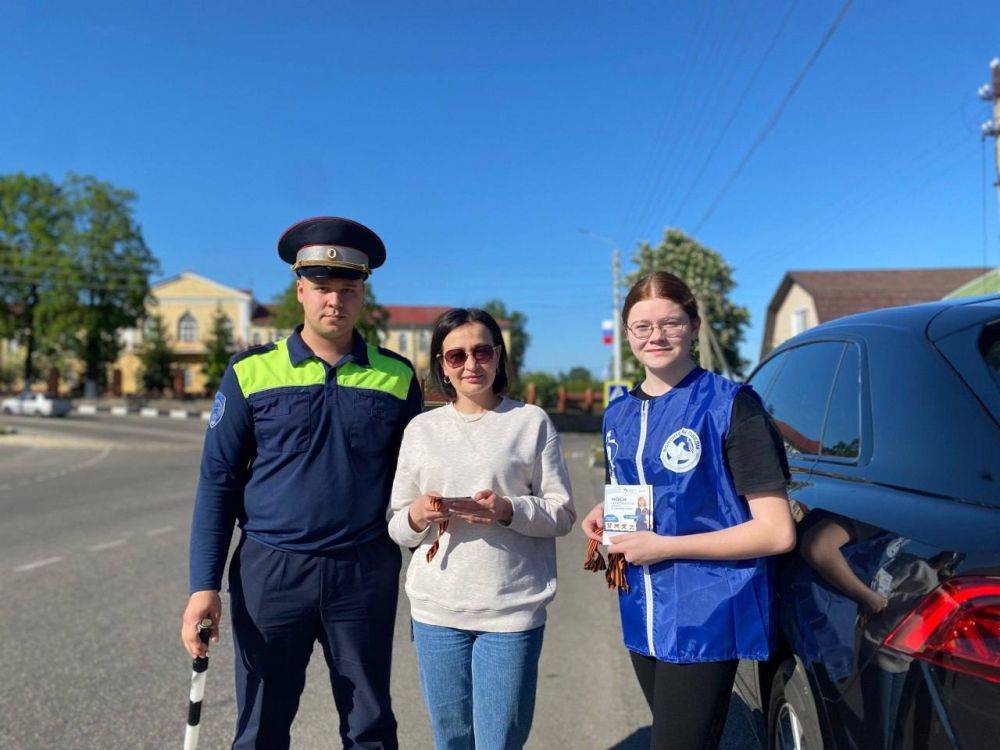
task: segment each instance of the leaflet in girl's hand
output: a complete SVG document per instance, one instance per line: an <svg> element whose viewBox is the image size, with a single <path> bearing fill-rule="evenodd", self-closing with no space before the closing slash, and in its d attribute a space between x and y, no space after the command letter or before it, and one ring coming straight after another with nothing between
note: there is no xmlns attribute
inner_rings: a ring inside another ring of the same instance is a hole
<svg viewBox="0 0 1000 750"><path fill-rule="evenodd" d="M603 524L604 528L602 544L610 545L610 539L620 534L638 531L653 531L653 517L652 510L653 498L652 485L605 485L605 491Z"/></svg>

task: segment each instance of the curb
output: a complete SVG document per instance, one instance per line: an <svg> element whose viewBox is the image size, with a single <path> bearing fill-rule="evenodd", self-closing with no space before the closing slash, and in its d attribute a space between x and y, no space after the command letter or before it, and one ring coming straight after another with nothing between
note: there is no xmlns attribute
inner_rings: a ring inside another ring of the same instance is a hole
<svg viewBox="0 0 1000 750"><path fill-rule="evenodd" d="M198 419L202 421L208 421L210 411L177 409L162 410L151 407L133 408L122 406L114 406L110 407L90 405L81 405L74 408L72 413L78 415L94 416L99 415L107 415L120 417L131 416L138 416L150 418L189 419Z"/></svg>

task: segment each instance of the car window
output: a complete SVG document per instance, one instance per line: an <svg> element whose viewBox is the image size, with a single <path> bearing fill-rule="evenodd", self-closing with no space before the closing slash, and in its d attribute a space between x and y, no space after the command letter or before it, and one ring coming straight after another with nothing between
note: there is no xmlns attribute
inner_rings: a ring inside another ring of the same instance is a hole
<svg viewBox="0 0 1000 750"><path fill-rule="evenodd" d="M790 349L786 355L787 359L776 376L768 394L764 400L765 406L773 418L785 441L788 452L815 455L820 453L820 436L831 387L837 367L845 346L843 342L817 342Z"/></svg>
<svg viewBox="0 0 1000 750"><path fill-rule="evenodd" d="M773 357L757 369L748 381L748 382L761 397L765 398L773 381L775 376L780 370L788 355L783 353Z"/></svg>
<svg viewBox="0 0 1000 750"><path fill-rule="evenodd" d="M861 434L860 429L860 396L861 392L860 355L856 346L848 345L843 354L831 395L822 440L822 455L843 458L857 458L860 451Z"/></svg>
<svg viewBox="0 0 1000 750"><path fill-rule="evenodd" d="M1000 322L989 324L984 329L979 340L979 350L996 384L1000 387Z"/></svg>

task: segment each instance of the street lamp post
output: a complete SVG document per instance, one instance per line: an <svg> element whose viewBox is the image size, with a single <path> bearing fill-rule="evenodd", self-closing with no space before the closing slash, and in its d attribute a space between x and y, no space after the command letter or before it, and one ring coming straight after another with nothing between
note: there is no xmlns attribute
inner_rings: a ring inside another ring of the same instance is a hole
<svg viewBox="0 0 1000 750"><path fill-rule="evenodd" d="M619 321L619 317L621 306L620 294L621 290L621 266L619 245L612 239L595 233L585 228L579 228L581 233L606 244L612 248L611 266L612 274L612 291L613 305L611 317L612 327L613 364L612 369L613 380L617 383L622 382L621 331L621 325Z"/></svg>

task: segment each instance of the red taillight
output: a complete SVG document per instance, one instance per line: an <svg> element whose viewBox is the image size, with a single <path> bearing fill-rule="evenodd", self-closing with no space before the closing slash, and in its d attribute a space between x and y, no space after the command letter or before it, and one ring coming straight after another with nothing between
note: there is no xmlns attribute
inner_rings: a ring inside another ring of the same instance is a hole
<svg viewBox="0 0 1000 750"><path fill-rule="evenodd" d="M1000 683L1000 578L984 577L958 577L945 582L925 597L916 607L887 637L883 645L888 648L947 668Z"/></svg>

